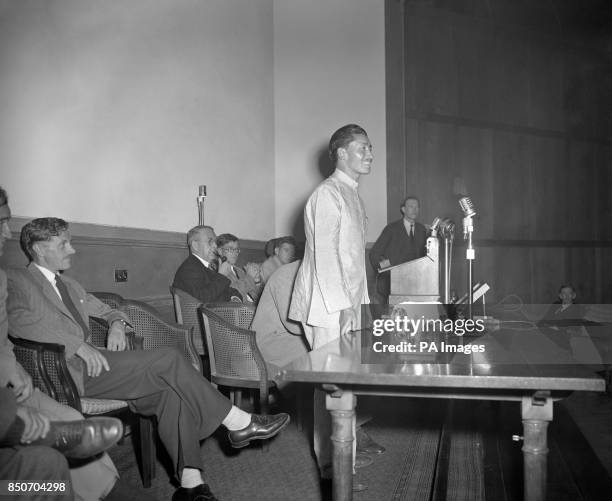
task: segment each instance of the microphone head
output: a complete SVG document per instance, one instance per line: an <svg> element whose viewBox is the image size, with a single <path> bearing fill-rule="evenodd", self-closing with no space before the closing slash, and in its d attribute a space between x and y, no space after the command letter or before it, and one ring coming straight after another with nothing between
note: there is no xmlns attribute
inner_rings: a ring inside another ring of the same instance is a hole
<svg viewBox="0 0 612 501"><path fill-rule="evenodd" d="M461 197L459 200L459 204L463 213L465 217L470 217L476 215L476 211L470 197L464 196L466 197Z"/></svg>
<svg viewBox="0 0 612 501"><path fill-rule="evenodd" d="M430 227L430 229L433 233L434 232L438 230L438 227L441 221L440 218L436 217L433 221Z"/></svg>

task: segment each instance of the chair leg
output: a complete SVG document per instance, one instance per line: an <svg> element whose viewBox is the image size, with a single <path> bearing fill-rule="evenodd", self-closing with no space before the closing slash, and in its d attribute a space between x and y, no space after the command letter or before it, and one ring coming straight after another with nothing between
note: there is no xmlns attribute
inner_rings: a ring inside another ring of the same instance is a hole
<svg viewBox="0 0 612 501"><path fill-rule="evenodd" d="M304 400L306 396L306 393L302 387L298 386L295 397L296 397L296 426L298 431L303 431L304 423L304 417L305 411L304 404Z"/></svg>
<svg viewBox="0 0 612 501"><path fill-rule="evenodd" d="M138 419L141 463L142 480L144 488L150 488L152 480L155 476L155 449L152 420L139 415Z"/></svg>

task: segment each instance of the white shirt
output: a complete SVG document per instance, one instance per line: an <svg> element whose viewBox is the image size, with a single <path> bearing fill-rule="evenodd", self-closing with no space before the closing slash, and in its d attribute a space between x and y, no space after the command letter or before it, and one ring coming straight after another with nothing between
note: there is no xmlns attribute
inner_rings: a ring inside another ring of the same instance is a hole
<svg viewBox="0 0 612 501"><path fill-rule="evenodd" d="M410 236L411 234L414 235L414 227L415 223L416 222L407 220L404 218L403 220L404 226L406 230L408 235Z"/></svg>
<svg viewBox="0 0 612 501"><path fill-rule="evenodd" d="M37 268L43 275L51 284L53 288L60 298L61 300L61 295L56 285L56 273L53 272L46 268L41 266L34 262L33 264L37 267Z"/></svg>
<svg viewBox="0 0 612 501"><path fill-rule="evenodd" d="M202 258L196 254L193 254L195 258L196 257L206 268L210 268L210 263Z"/></svg>

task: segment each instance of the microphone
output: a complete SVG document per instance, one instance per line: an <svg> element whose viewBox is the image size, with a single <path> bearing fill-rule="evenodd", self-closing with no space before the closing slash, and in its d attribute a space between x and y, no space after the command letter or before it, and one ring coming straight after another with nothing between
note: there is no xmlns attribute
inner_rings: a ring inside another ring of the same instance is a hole
<svg viewBox="0 0 612 501"><path fill-rule="evenodd" d="M477 214L472 201L470 197L464 196L459 199L459 204L462 211L464 215L463 222L463 226L464 240L468 238L468 233L472 228L472 217Z"/></svg>
<svg viewBox="0 0 612 501"><path fill-rule="evenodd" d="M437 235L438 228L441 221L440 218L436 217L435 217L429 229L430 229L432 237Z"/></svg>
<svg viewBox="0 0 612 501"><path fill-rule="evenodd" d="M448 238L453 238L455 229L455 223L449 218L445 218L440 221L440 230L443 236L447 237Z"/></svg>
<svg viewBox="0 0 612 501"><path fill-rule="evenodd" d="M463 213L465 217L471 217L477 214L472 201L470 197L464 196L459 199L459 204Z"/></svg>

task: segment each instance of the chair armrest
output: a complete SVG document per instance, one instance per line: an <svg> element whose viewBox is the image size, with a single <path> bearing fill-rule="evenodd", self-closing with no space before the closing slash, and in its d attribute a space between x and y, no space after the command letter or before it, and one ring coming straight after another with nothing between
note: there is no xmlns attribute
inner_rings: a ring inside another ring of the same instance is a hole
<svg viewBox="0 0 612 501"><path fill-rule="evenodd" d="M201 370L200 361L194 346L192 338L193 334L192 330L175 323L168 322L161 318L156 310L144 302L133 300L124 300L121 310L127 314L133 327L137 338L142 338L143 349L154 349L160 347L176 347L183 353L187 361L199 371Z"/></svg>
<svg viewBox="0 0 612 501"><path fill-rule="evenodd" d="M17 360L30 375L34 386L57 401L70 406L81 412L81 404L76 385L68 369L65 356L65 347L59 344L39 342L11 337L11 341L14 345L14 352Z"/></svg>

